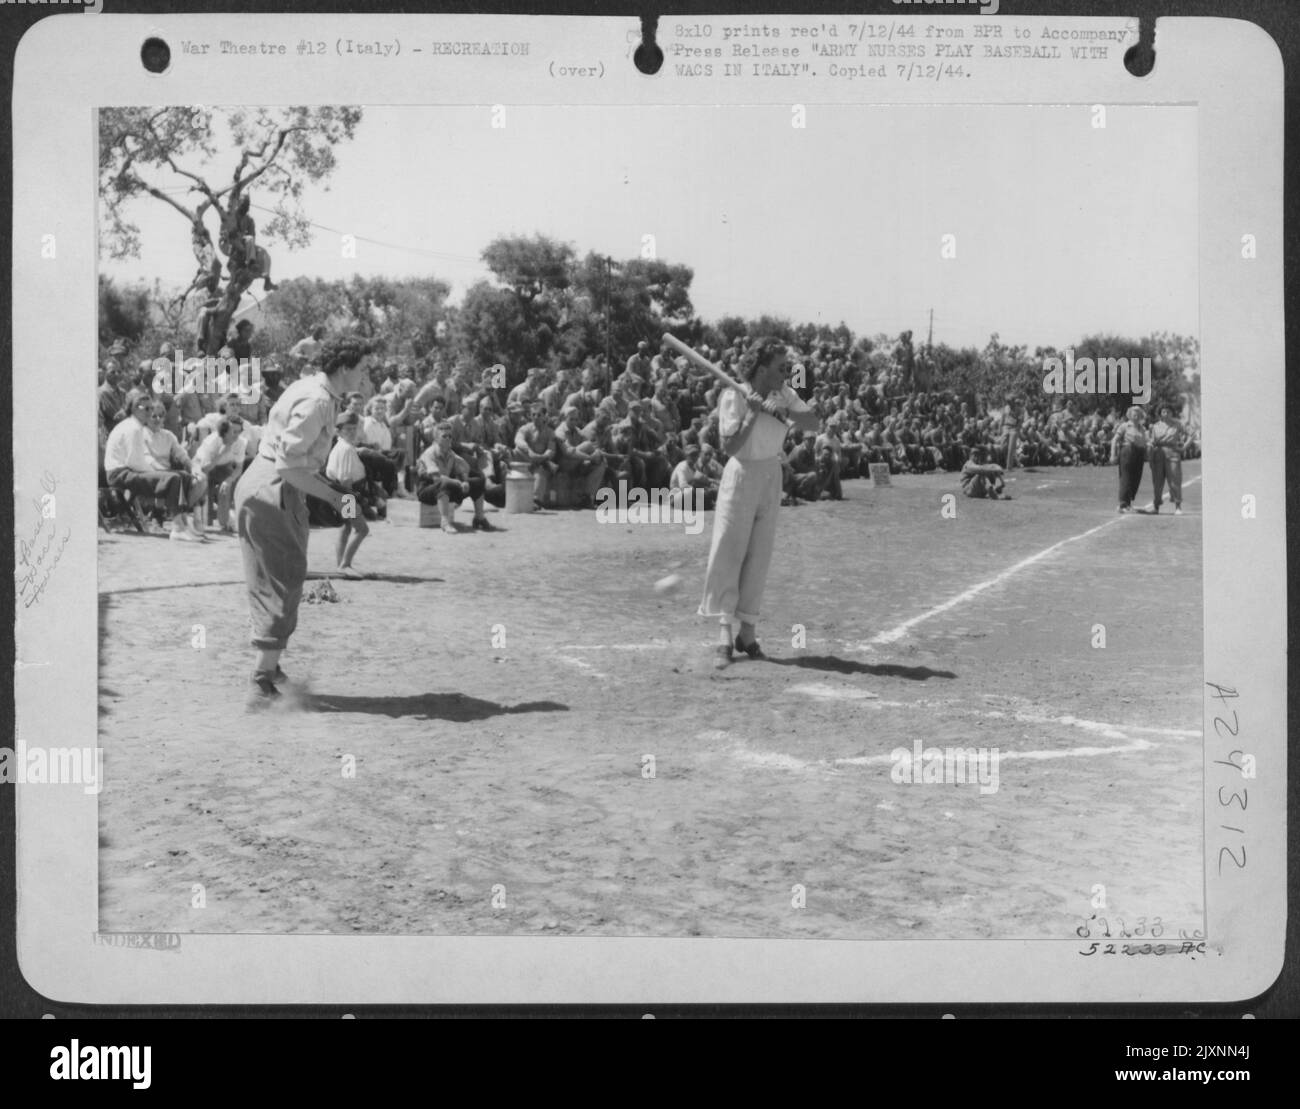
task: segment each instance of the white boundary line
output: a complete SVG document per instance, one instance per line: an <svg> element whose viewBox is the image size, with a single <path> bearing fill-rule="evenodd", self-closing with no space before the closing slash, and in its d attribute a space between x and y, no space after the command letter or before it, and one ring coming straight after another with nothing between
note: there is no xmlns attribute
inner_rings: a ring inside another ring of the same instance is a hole
<svg viewBox="0 0 1300 1109"><path fill-rule="evenodd" d="M903 637L911 627L955 607L1005 580L1022 569L1039 561L1066 545L1086 538L1124 519L1124 516L1117 516L1087 531L1063 540L1015 564L991 578L885 632L879 633L856 649L869 650L876 646L894 642ZM1204 474L1197 474L1183 483L1184 488L1201 480Z"/></svg>
<svg viewBox="0 0 1300 1109"><path fill-rule="evenodd" d="M906 621L892 629L879 633L858 649L869 649L875 646L894 642L901 638L914 626L961 604L982 592L999 584L1021 570L1040 561L1066 545L1082 540L1123 520L1125 516L1117 516L1104 523L1075 536L1069 537L1016 563L993 577Z"/></svg>

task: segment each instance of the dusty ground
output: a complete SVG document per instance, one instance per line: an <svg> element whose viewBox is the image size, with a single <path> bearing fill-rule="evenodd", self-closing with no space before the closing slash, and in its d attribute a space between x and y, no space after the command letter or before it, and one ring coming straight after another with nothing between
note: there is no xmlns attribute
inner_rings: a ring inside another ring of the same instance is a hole
<svg viewBox="0 0 1300 1109"><path fill-rule="evenodd" d="M334 583L341 603L304 605L298 634L283 662L298 690L289 707L259 716L243 711L251 657L237 543L223 538L200 547L123 534L101 537L101 737L108 781L101 796L101 930L879 938L1072 937L1099 882L1114 916L1160 918L1169 934L1201 927L1201 486L1188 485L1184 516L1115 516L1112 469L1017 471L1011 503L958 502L955 521L939 513L953 476L901 478L888 490L850 481L845 502L784 510L761 635L771 662L740 662L719 677L708 666L714 626L694 618L713 518L694 536L679 526L598 525L592 512L491 517L505 531L452 537L416 527L412 503L394 502L391 524L375 526L356 563L377 579ZM918 737L927 746L998 747L1000 788L891 782L889 753ZM869 642L1047 548L1107 524L911 628L894 642ZM312 568L329 568L334 532L312 533ZM651 583L677 570L683 591L656 595ZM204 886L207 907L192 908L193 884ZM805 887L806 907L791 907L794 885ZM1092 647L1095 624L1105 625L1106 647Z"/></svg>

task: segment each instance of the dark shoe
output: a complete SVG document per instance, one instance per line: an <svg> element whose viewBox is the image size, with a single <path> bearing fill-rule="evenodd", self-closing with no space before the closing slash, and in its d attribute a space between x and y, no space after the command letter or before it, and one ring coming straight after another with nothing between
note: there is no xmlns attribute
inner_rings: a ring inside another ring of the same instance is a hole
<svg viewBox="0 0 1300 1109"><path fill-rule="evenodd" d="M485 517L474 517L472 521L472 529L479 530L490 532L498 531Z"/></svg>
<svg viewBox="0 0 1300 1109"><path fill-rule="evenodd" d="M767 657L756 640L746 647L738 634L735 641L735 649L745 654L752 660L765 660Z"/></svg>
<svg viewBox="0 0 1300 1109"><path fill-rule="evenodd" d="M247 706L251 712L270 707L282 696L275 684L275 676L272 672L264 671L254 671L252 678L252 685Z"/></svg>
<svg viewBox="0 0 1300 1109"><path fill-rule="evenodd" d="M713 664L714 669L719 670L725 669L730 666L733 660L733 651L731 645L720 645L715 648L715 656Z"/></svg>
<svg viewBox="0 0 1300 1109"><path fill-rule="evenodd" d="M285 683L289 680L287 675L278 664L272 677L272 681L277 685Z"/></svg>

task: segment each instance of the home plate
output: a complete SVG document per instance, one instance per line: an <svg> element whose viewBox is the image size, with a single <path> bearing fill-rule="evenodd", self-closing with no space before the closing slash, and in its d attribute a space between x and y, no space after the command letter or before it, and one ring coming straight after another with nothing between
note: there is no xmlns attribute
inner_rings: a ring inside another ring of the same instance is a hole
<svg viewBox="0 0 1300 1109"><path fill-rule="evenodd" d="M824 700L859 700L878 699L878 694L869 691L846 688L825 683L813 682L790 687L790 692L798 693Z"/></svg>

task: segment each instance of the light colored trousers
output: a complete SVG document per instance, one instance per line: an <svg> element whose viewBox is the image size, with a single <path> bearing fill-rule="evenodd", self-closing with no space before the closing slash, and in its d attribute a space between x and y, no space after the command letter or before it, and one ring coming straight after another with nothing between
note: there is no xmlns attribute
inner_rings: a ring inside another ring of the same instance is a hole
<svg viewBox="0 0 1300 1109"><path fill-rule="evenodd" d="M284 649L295 629L306 576L309 520L304 494L282 480L273 463L259 456L243 474L235 491L234 508L247 585L253 646L262 649Z"/></svg>
<svg viewBox="0 0 1300 1109"><path fill-rule="evenodd" d="M1149 460L1154 490L1153 503L1158 507L1163 503L1162 496L1163 488L1167 483L1170 498L1177 508L1181 506L1182 490L1181 454L1176 451L1154 446L1151 451Z"/></svg>
<svg viewBox="0 0 1300 1109"><path fill-rule="evenodd" d="M744 462L733 457L724 469L714 516L712 539L703 597L697 614L707 617L733 617L749 624L757 624L774 546L782 492L782 470L780 457Z"/></svg>

